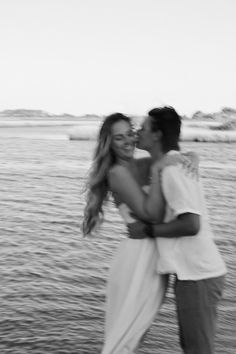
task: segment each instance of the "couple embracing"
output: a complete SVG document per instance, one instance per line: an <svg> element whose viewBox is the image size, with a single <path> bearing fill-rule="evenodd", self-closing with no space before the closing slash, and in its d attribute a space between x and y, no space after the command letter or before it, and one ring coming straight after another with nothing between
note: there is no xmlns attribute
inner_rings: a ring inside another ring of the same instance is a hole
<svg viewBox="0 0 236 354"><path fill-rule="evenodd" d="M88 184L87 202L84 215L83 229L84 235L90 234L102 220L104 203L110 192L128 228L128 237L121 242L110 269L107 293L105 343L101 354L136 354L142 338L156 317L165 297L169 273L175 276L175 292L180 344L184 354L213 354L216 324L217 306L222 294L226 267L214 242L207 215L202 188L198 176L198 157L192 153L184 154L180 152L179 143L181 124L181 118L172 107L153 108L144 121L137 137L135 136L130 118L120 113L116 113L106 117L100 130ZM135 146L150 153L150 158L133 159Z"/></svg>

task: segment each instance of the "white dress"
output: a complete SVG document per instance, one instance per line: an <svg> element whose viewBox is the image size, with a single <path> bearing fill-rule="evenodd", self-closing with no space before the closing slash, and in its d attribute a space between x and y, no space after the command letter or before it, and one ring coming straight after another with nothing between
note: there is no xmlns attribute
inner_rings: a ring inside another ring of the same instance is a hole
<svg viewBox="0 0 236 354"><path fill-rule="evenodd" d="M111 266L107 290L106 314L105 333L105 343L101 354L131 354L136 353L140 342L145 333L149 328L154 320L163 301L166 289L166 277L157 273L156 264L158 258L155 239L148 238L142 239L134 239L128 238L121 241L116 255ZM120 212L125 222L130 223L135 221L130 215L130 209L124 204L120 204L119 207Z"/></svg>

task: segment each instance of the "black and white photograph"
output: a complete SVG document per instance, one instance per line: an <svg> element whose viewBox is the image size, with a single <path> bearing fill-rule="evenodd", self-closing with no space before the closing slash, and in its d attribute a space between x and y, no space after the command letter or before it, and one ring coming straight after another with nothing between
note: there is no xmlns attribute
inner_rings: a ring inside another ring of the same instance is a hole
<svg viewBox="0 0 236 354"><path fill-rule="evenodd" d="M236 188L236 0L0 0L0 275L0 354L235 354L236 350Z"/></svg>

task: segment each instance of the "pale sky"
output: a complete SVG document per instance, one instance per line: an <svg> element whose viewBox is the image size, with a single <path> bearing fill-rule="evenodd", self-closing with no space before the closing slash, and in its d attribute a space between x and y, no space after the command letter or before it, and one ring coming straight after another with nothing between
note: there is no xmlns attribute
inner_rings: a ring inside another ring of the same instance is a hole
<svg viewBox="0 0 236 354"><path fill-rule="evenodd" d="M106 114L116 111L133 114L143 114L152 107L165 104L174 106L181 114L191 114L195 111L214 112L226 106L236 108L236 14L236 0L0 0L0 110L20 108L41 109L54 113L87 114L85 113Z"/></svg>

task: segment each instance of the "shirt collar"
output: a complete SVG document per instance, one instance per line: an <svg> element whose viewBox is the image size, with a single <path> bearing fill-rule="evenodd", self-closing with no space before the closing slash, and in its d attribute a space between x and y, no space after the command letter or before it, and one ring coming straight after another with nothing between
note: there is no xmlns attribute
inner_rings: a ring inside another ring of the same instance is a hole
<svg viewBox="0 0 236 354"><path fill-rule="evenodd" d="M171 155L180 154L180 151L178 150L171 150L167 152L166 155Z"/></svg>

